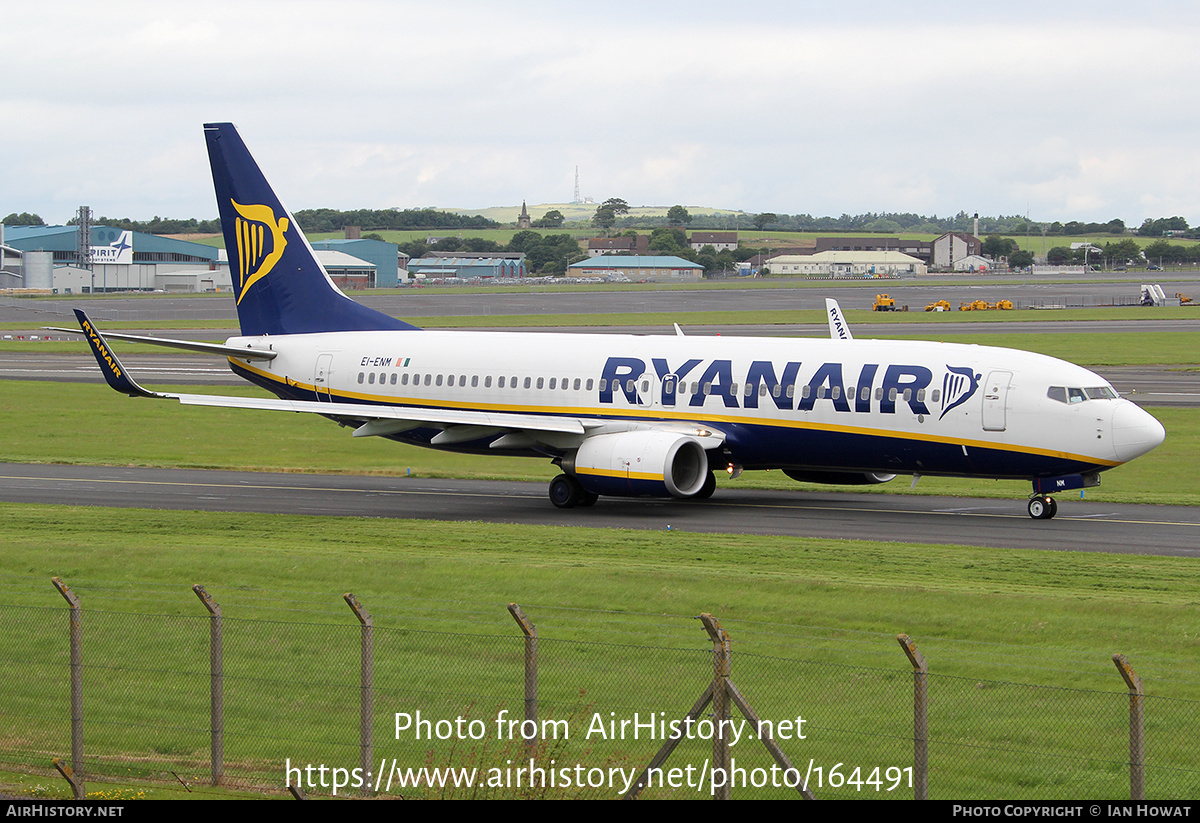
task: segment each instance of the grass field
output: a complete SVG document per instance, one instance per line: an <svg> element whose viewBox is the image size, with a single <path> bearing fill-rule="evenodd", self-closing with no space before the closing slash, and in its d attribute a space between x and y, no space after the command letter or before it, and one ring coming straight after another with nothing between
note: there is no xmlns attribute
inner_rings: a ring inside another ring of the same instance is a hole
<svg viewBox="0 0 1200 823"><path fill-rule="evenodd" d="M807 716L812 740L790 748L794 757L871 766L904 763L904 730L911 721L911 673L894 637L908 632L929 660L936 705L933 724L934 797L1120 797L1124 692L1109 656L1122 651L1147 681L1159 796L1190 797L1200 788L1193 752L1200 653L1193 619L1200 569L1183 559L720 535L473 524L0 505L6 533L0 553L5 591L0 649L20 648L24 676L0 685L5 714L20 716L21 738L8 743L6 758L62 741L63 723L44 707L63 699L65 608L46 578L60 574L83 600L89 684L87 728L97 770L134 775L110 784L122 790L171 769L202 789L206 737L207 620L187 584L201 582L225 610L228 759L247 780L270 779L286 758L355 765L358 627L339 595L352 590L373 615L376 627L376 749L409 765L484 762L518 754L490 739L475 750L394 738L391 713L422 708L432 717L491 717L499 706L520 715L521 637L503 605L518 601L539 629L542 715L571 719L662 711L678 717L711 677L711 650L693 615L712 611L733 636L734 679L765 717ZM594 741L559 749L560 763L643 764L657 744ZM699 765L705 749L691 744L674 761ZM739 748L742 762L763 765L763 755ZM145 752L132 763L111 753ZM1108 720L1072 720L1097 712Z"/></svg>

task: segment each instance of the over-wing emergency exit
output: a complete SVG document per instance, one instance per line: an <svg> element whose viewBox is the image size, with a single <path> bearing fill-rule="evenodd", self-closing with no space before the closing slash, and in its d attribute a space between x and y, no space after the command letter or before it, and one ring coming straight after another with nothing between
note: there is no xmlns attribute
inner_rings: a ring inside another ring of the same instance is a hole
<svg viewBox="0 0 1200 823"><path fill-rule="evenodd" d="M707 498L715 489L714 471L779 469L797 480L836 483L882 483L899 474L1026 479L1034 484L1027 511L1035 519L1055 516L1053 492L1096 485L1101 472L1136 458L1163 442L1163 426L1087 368L1020 350L942 343L854 339L835 304L830 305L830 339L558 334L422 330L350 300L329 279L295 221L278 200L231 123L204 126L242 333L222 345L111 335L225 355L232 371L276 395L261 399L158 393L142 388L127 374L101 333L82 312L76 312L106 379L118 392L191 404L315 413L352 428L356 437L374 436L443 450L547 458L563 470L549 485L550 500L558 507L588 506L604 495Z"/></svg>

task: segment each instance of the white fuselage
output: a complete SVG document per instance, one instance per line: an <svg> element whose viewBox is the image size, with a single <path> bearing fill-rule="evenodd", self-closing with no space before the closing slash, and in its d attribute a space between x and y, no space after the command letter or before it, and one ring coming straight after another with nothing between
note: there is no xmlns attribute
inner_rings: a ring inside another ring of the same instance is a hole
<svg viewBox="0 0 1200 823"><path fill-rule="evenodd" d="M230 339L227 344L275 349L280 354L270 362L230 359L235 371L285 398L322 401L350 403L563 416L604 422L615 427L702 426L723 433L722 460L748 468L795 468L998 477L1039 477L1104 470L1149 451L1164 438L1159 422L1130 402L1119 398L1106 381L1087 369L1049 357L1011 349L934 342L441 331L364 331ZM459 450L486 451L499 435L493 431L454 443ZM518 450L543 455L572 448L570 439L546 438L548 450ZM428 445L436 429L396 437Z"/></svg>

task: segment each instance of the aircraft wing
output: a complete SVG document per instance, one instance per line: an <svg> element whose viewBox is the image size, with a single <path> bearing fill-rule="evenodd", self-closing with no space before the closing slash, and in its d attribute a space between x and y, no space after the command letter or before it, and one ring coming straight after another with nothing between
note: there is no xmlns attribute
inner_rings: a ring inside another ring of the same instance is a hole
<svg viewBox="0 0 1200 823"><path fill-rule="evenodd" d="M163 393L145 389L128 373L105 339L82 310L75 309L81 328L110 387L129 396L176 400L185 405L284 411L318 414L345 422L358 422L353 436L370 436L394 434L426 425L444 429L431 441L434 446L482 438L490 435L521 434L563 435L581 438L592 432L645 426L632 421L628 424L597 419L483 410L463 410L353 403L287 400L276 398L253 398L212 395ZM725 434L685 424L656 424L652 428L684 432L699 440L706 449L716 447L724 441ZM212 344L216 353L245 358L245 349ZM520 447L545 438L527 438L512 447ZM264 350L249 350L259 357L277 354ZM143 342L164 343L159 338L139 338Z"/></svg>

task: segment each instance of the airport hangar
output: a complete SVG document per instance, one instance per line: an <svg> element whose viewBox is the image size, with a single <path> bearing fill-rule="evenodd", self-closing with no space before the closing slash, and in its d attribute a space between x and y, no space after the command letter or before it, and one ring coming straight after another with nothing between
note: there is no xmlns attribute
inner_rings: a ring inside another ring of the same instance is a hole
<svg viewBox="0 0 1200 823"><path fill-rule="evenodd" d="M208 292L233 290L225 249L195 242L101 225L90 226L90 267L82 263L77 226L4 226L1 288L43 291L58 294L83 294L107 291ZM335 239L313 242L319 260L336 283L344 290L396 286L399 273L397 245L372 239L341 240Z"/></svg>

